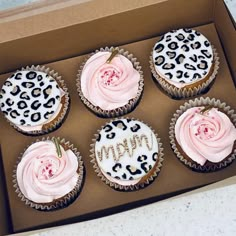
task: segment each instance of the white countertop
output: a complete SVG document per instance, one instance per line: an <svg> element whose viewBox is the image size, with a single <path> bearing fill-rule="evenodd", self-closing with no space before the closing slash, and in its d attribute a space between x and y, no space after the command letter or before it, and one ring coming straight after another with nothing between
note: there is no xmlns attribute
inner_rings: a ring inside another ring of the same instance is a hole
<svg viewBox="0 0 236 236"><path fill-rule="evenodd" d="M173 235L177 236L192 235L196 236L201 235L213 235L236 236L236 176L226 180L185 194L169 199L132 210L93 220L40 231L23 234L26 235L45 236L66 235L70 236L81 235L85 236L90 235L100 235L104 236L111 235L132 235L136 236L143 235L159 235Z"/></svg>

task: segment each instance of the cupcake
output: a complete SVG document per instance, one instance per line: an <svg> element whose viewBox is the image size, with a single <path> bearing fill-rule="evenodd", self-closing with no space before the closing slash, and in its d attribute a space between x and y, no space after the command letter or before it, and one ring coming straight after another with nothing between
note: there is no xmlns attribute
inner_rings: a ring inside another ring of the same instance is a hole
<svg viewBox="0 0 236 236"><path fill-rule="evenodd" d="M4 83L0 92L0 108L6 118L15 129L23 134L32 135L39 135L48 133L59 127L65 118L69 104L69 95L64 82L58 74L43 66L30 66L16 72L9 77Z"/></svg>
<svg viewBox="0 0 236 236"><path fill-rule="evenodd" d="M211 84L215 79L219 66L219 60L218 55L214 47L204 35L197 31L192 29L180 29L176 30L173 30L163 35L159 41L154 45L150 60L151 71L156 81L167 94L173 98L178 99L192 97L207 92Z"/></svg>
<svg viewBox="0 0 236 236"><path fill-rule="evenodd" d="M143 73L136 58L128 52L118 48L107 48L102 48L91 54L88 58L82 65L77 76L77 86L79 95L83 103L93 112L98 116L106 118L120 116L132 111L135 107L141 97L144 85L143 77Z"/></svg>
<svg viewBox="0 0 236 236"><path fill-rule="evenodd" d="M174 115L171 121L170 128L170 141L172 148L180 161L193 170L200 172L210 172L222 169L232 163L236 156L236 115L232 109L224 103L219 100L207 98L202 98L198 99L192 100L180 107Z"/></svg>
<svg viewBox="0 0 236 236"><path fill-rule="evenodd" d="M47 211L55 210L66 207L74 201L77 197L82 188L84 172L83 162L79 153L71 144L63 139L62 140L55 138L48 138L36 142L27 147L21 156L16 168L15 173L13 176L14 187L16 188L16 192L21 199L27 205L38 210Z"/></svg>
<svg viewBox="0 0 236 236"><path fill-rule="evenodd" d="M91 161L94 165L95 172L105 183L114 189L123 191L136 190L144 187L151 183L160 171L163 159L163 149L160 140L152 129L142 122L134 119L124 118L119 118L111 121L101 128L93 141L91 152Z"/></svg>

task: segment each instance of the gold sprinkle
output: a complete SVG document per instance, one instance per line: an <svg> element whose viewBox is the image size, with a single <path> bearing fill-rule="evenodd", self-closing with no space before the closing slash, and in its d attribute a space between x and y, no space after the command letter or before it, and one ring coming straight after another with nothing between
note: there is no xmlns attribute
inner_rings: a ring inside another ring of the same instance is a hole
<svg viewBox="0 0 236 236"><path fill-rule="evenodd" d="M213 108L213 106L209 105L205 107L200 111L200 114L204 115L204 114Z"/></svg>
<svg viewBox="0 0 236 236"><path fill-rule="evenodd" d="M55 145L57 153L59 158L63 157L62 156L60 145L57 138L53 137L53 141Z"/></svg>
<svg viewBox="0 0 236 236"><path fill-rule="evenodd" d="M107 60L106 63L110 63L115 56L120 52L116 49L117 50L113 50L110 56Z"/></svg>

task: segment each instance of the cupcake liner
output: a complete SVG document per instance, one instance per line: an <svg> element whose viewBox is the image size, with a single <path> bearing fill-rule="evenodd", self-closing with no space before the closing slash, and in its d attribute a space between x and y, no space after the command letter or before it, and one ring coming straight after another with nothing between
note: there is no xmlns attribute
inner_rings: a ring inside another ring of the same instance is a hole
<svg viewBox="0 0 236 236"><path fill-rule="evenodd" d="M212 99L208 97L206 98L200 97L202 98L197 98L189 101L180 106L180 107L174 114L172 119L171 120L169 130L169 137L171 146L178 159L185 165L191 169L198 172L204 172L204 173L216 171L226 167L233 162L236 157L236 150L235 146L230 155L220 162L218 163L214 163L207 161L209 165L202 166L189 158L184 157L180 151L181 148L177 147L179 146L175 138L175 125L178 118L187 110L192 107L205 106L209 105L218 108L228 116L236 128L236 115L234 110L224 102L222 102L218 99L212 98Z"/></svg>
<svg viewBox="0 0 236 236"><path fill-rule="evenodd" d="M74 145L67 141L66 142L64 138L57 137L57 139L62 146L72 150L75 155L77 156L78 162L78 167L77 171L78 175L78 179L76 184L73 190L72 190L64 196L58 199L55 199L53 202L49 203L36 203L28 199L24 196L19 188L17 181L16 170L17 170L17 166L21 160L25 152L32 144L41 141L52 140L56 137L45 137L39 140L38 138L35 142L33 142L24 149L24 150L20 155L16 164L13 171L13 186L15 189L15 191L20 199L28 206L37 210L44 211L51 211L56 210L67 207L69 205L75 201L82 189L84 180L85 171L84 166L81 155L80 154L74 146Z"/></svg>
<svg viewBox="0 0 236 236"><path fill-rule="evenodd" d="M78 70L76 82L77 90L82 101L89 110L96 114L98 116L102 118L113 118L124 115L132 111L136 106L141 98L142 93L144 88L144 81L142 68L136 58L131 54L123 49L121 49L117 47L104 47L106 48L101 48L92 53L86 57L84 61L81 65L79 70ZM132 63L134 68L139 72L140 76L138 91L136 97L130 100L129 100L127 104L121 107L115 109L109 110L104 110L99 107L94 105L84 97L81 87L81 82L80 80L83 68L89 58L95 54L99 52L111 52L114 50L118 50L120 54L124 56L129 59Z"/></svg>
<svg viewBox="0 0 236 236"><path fill-rule="evenodd" d="M151 169L152 173L147 179L145 179L146 176L142 177L141 182L133 185L131 185L127 186L118 184L110 181L104 176L100 168L97 163L95 153L95 145L98 135L103 128L104 127L111 122L119 119L117 118L110 121L105 124L99 129L98 129L96 134L94 134L95 138L92 139L92 143L90 145L91 149L90 150L90 155L91 161L90 161L93 165L95 172L100 179L106 184L112 188L119 191L133 191L141 189L147 186L154 181L154 180L158 175L161 169L164 158L163 157L164 155L163 150L163 143L162 145L161 140L158 136L157 133L153 130L151 126L148 125L141 120L133 118L130 118L130 119L139 121L147 125L152 131L154 133L158 143L158 148L159 148L157 161L152 170ZM120 117L123 118L129 119L129 117ZM143 181L142 182L143 177L145 180Z"/></svg>
<svg viewBox="0 0 236 236"><path fill-rule="evenodd" d="M157 82L166 93L173 98L176 99L188 98L196 96L204 93L207 92L209 87L216 77L217 73L218 73L219 65L220 63L218 54L214 46L212 45L214 57L213 68L212 67L213 70L208 79L197 86L194 86L194 84L190 84L194 87L188 87L178 88L173 85L169 84L165 79L162 79L160 75L156 72L155 67L152 56L153 56L153 53L151 53L150 60L150 66L152 74ZM201 82L201 80L200 80L196 82Z"/></svg>
<svg viewBox="0 0 236 236"><path fill-rule="evenodd" d="M35 136L47 134L51 132L60 127L63 122L65 119L69 110L70 100L69 96L68 89L63 79L58 74L58 72L56 72L47 67L43 66L39 66L31 65L33 66L28 66L19 70L16 71L16 72L28 70L37 71L43 72L51 76L55 79L59 86L64 92L64 99L63 106L58 116L52 121L47 124L42 125L47 127L46 128L46 129L30 131L25 131L21 129L13 123L7 119L11 126L19 132L26 135Z"/></svg>

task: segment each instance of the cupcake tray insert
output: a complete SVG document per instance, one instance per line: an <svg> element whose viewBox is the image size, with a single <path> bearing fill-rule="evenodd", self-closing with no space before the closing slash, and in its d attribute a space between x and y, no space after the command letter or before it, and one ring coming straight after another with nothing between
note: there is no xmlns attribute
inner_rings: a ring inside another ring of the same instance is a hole
<svg viewBox="0 0 236 236"><path fill-rule="evenodd" d="M84 186L77 200L67 208L53 212L41 212L33 209L25 205L19 198L15 192L12 181L14 166L17 162L17 158L27 145L36 140L38 138L23 135L14 130L6 121L2 114L0 117L0 127L1 157L5 176L7 193L8 197L13 231L15 232L81 221L95 218L129 209L166 198L174 195L236 175L236 162L234 162L228 167L217 172L207 174L203 173L197 173L190 170L179 161L171 149L169 138L169 124L173 114L186 100L173 100L161 91L153 80L151 74L149 63L150 54L153 46L159 37L152 38L124 45L118 46L127 50L135 55L140 63L144 73L144 92L140 102L134 111L127 116L142 120L153 128L161 139L164 149L164 162L160 173L153 183L141 190L133 192L121 192L113 190L98 178L90 161L90 145L94 136L98 129L111 119L98 118L84 106L80 99L75 85L77 72L86 55L75 57L68 59L54 62L46 65L61 74L67 85L69 91L71 102L71 106L67 118L59 129L46 136L57 136L62 137L74 144L78 149L82 156L85 166L86 173ZM212 87L203 97L217 98L225 102L234 109L236 109L235 101L236 97L235 89L231 75L214 24L210 24L193 28L204 34L212 43L216 48L220 58L220 68L216 79ZM9 75L9 74L0 75L0 87Z"/></svg>

